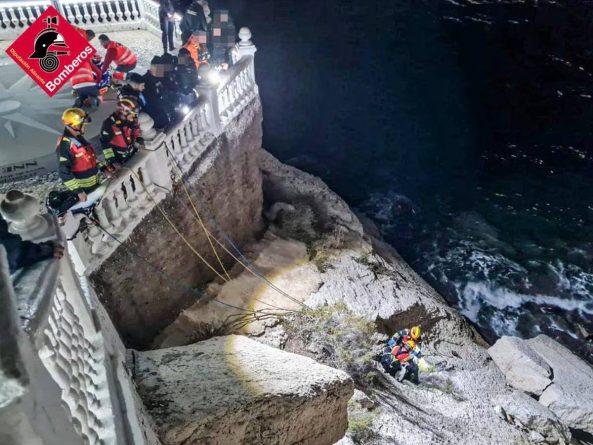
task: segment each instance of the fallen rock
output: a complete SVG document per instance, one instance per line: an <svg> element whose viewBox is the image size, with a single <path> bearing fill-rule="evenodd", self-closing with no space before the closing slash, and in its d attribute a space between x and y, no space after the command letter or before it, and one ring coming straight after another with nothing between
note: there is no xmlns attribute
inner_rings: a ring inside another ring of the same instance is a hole
<svg viewBox="0 0 593 445"><path fill-rule="evenodd" d="M509 385L519 390L538 396L552 383L551 377L552 373L550 366L538 355L534 352L524 340L514 337L503 336L493 346L488 349L488 352L496 364L504 374Z"/></svg>
<svg viewBox="0 0 593 445"><path fill-rule="evenodd" d="M561 444L569 444L571 440L571 434L567 427L561 423L555 414L532 398L522 393L515 392L512 394L506 394L495 397L492 402L498 403L495 409L500 416L517 427L529 431L530 440L539 443L534 439L539 437L544 438L538 442Z"/></svg>
<svg viewBox="0 0 593 445"><path fill-rule="evenodd" d="M347 428L347 404L353 393L353 383L346 373L319 364L309 358L277 350L245 337L232 335L212 339L187 346L136 353L135 376L139 392L156 423L163 443L167 445L187 445L198 444L221 445L246 444L284 444L314 445L333 444L343 437Z"/></svg>
<svg viewBox="0 0 593 445"><path fill-rule="evenodd" d="M539 402L556 414L561 421L570 427L593 434L593 368L575 355L569 350L544 334L526 341L530 347L546 361L553 371L553 383L540 395Z"/></svg>

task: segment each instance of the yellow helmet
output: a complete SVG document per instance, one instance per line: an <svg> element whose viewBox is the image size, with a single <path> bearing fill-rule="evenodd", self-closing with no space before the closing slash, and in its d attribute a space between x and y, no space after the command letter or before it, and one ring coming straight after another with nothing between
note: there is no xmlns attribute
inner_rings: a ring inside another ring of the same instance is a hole
<svg viewBox="0 0 593 445"><path fill-rule="evenodd" d="M406 344L412 351L416 346L416 341L412 339L409 339L406 343Z"/></svg>
<svg viewBox="0 0 593 445"><path fill-rule="evenodd" d="M413 326L410 330L410 335L414 340L418 340L421 336L421 330L420 326Z"/></svg>
<svg viewBox="0 0 593 445"><path fill-rule="evenodd" d="M91 122L90 116L83 110L79 108L68 108L63 112L62 117L62 121L65 125L70 126L77 126L81 125L85 123Z"/></svg>

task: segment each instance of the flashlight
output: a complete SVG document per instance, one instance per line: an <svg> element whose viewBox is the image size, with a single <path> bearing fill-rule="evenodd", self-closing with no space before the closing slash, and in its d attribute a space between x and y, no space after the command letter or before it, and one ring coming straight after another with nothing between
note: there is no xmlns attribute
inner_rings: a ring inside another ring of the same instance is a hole
<svg viewBox="0 0 593 445"><path fill-rule="evenodd" d="M216 86L221 83L221 78L220 74L217 70L213 69L211 69L207 74L207 79L210 84L214 86Z"/></svg>
<svg viewBox="0 0 593 445"><path fill-rule="evenodd" d="M187 105L183 105L181 108L181 112L185 115L187 115L191 110L191 108Z"/></svg>

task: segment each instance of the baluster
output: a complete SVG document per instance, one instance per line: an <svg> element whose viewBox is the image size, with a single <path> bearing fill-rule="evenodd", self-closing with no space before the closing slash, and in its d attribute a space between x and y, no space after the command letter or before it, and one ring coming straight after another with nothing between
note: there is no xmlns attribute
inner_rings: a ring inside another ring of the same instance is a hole
<svg viewBox="0 0 593 445"><path fill-rule="evenodd" d="M112 5L111 1L108 0L106 1L105 1L104 5L106 9L109 22L113 22L114 20L115 14L113 4Z"/></svg>
<svg viewBox="0 0 593 445"><path fill-rule="evenodd" d="M17 9L20 20L20 23L21 27L24 27L30 24L28 16L25 13L25 11L22 6L19 6Z"/></svg>
<svg viewBox="0 0 593 445"><path fill-rule="evenodd" d="M107 230L111 228L111 224L104 205L102 204L95 207L95 212L100 225L105 229Z"/></svg>
<svg viewBox="0 0 593 445"><path fill-rule="evenodd" d="M91 4L94 8L94 2L92 3L83 3L82 6L84 13L84 23L89 24L93 22L93 19L91 11Z"/></svg>
<svg viewBox="0 0 593 445"><path fill-rule="evenodd" d="M138 177L136 187L137 207L142 210L145 210L150 207L151 203L148 193L152 189L153 185L147 171L147 167L145 166L143 167L139 167L137 173Z"/></svg>
<svg viewBox="0 0 593 445"><path fill-rule="evenodd" d="M201 107L196 109L194 113L190 122L190 132L193 140L197 139L197 138L199 134L199 123L201 112Z"/></svg>
<svg viewBox="0 0 593 445"><path fill-rule="evenodd" d="M113 4L115 5L115 6L117 21L121 21L123 14L120 7L119 1L116 0Z"/></svg>
<svg viewBox="0 0 593 445"><path fill-rule="evenodd" d="M188 143L185 130L186 128L187 123L184 123L184 126L180 128L179 133L180 142L180 146L183 151L187 151L188 145Z"/></svg>
<svg viewBox="0 0 593 445"><path fill-rule="evenodd" d="M26 20L28 25L30 25L34 20L33 12L31 6L29 5L28 4L25 8L26 16Z"/></svg>
<svg viewBox="0 0 593 445"><path fill-rule="evenodd" d="M123 3L124 8L124 12L125 20L127 21L130 17L130 13L128 5L128 1L130 0L124 0Z"/></svg>
<svg viewBox="0 0 593 445"><path fill-rule="evenodd" d="M71 4L67 3L65 4L64 5L64 12L66 13L66 17L67 19L70 23L74 23L75 21L75 17L72 8Z"/></svg>
<svg viewBox="0 0 593 445"><path fill-rule="evenodd" d="M4 28L8 28L10 23L10 19L8 13L8 12L6 9L0 8L0 19Z"/></svg>
<svg viewBox="0 0 593 445"><path fill-rule="evenodd" d="M73 8L75 12L75 20L78 25L82 24L82 21L83 15L81 12L81 5L77 4L75 4L74 3Z"/></svg>
<svg viewBox="0 0 593 445"><path fill-rule="evenodd" d="M32 8L34 8L34 14L33 18L36 19L41 15L42 11L40 7L40 5L36 5Z"/></svg>
<svg viewBox="0 0 593 445"><path fill-rule="evenodd" d="M99 14L99 16L101 23L106 23L107 19L106 6L106 4L103 0L99 1L97 5Z"/></svg>
<svg viewBox="0 0 593 445"><path fill-rule="evenodd" d="M9 7L8 9L11 19L11 21L15 29L18 29L19 25L19 20L16 14L14 7Z"/></svg>
<svg viewBox="0 0 593 445"><path fill-rule="evenodd" d="M131 216L131 208L127 201L127 194L128 196L127 188L123 182L121 188L114 193L118 196L119 207L119 211L122 216L124 220L123 226L125 227L129 221Z"/></svg>
<svg viewBox="0 0 593 445"><path fill-rule="evenodd" d="M90 13L92 20L93 23L97 23L98 21L99 15L97 11L96 4L97 3L94 2L90 3L91 13ZM88 3L87 6L88 8Z"/></svg>
<svg viewBox="0 0 593 445"><path fill-rule="evenodd" d="M132 20L136 20L139 19L140 15L139 9L136 3L136 0L131 0L131 10Z"/></svg>
<svg viewBox="0 0 593 445"><path fill-rule="evenodd" d="M170 144L172 154L176 157L177 157L182 154L179 146L179 142L178 138L176 134L171 135L171 146Z"/></svg>
<svg viewBox="0 0 593 445"><path fill-rule="evenodd" d="M128 195L126 201L128 205L131 210L131 217L136 218L136 211L139 207L139 203L140 204L138 195L139 191L142 187L138 182L138 181L135 175L130 176L126 186Z"/></svg>
<svg viewBox="0 0 593 445"><path fill-rule="evenodd" d="M117 201L116 203L115 197L110 197L102 200L101 206L105 208L107 218L109 222L109 226L117 230L119 229L122 221L122 217L117 206Z"/></svg>

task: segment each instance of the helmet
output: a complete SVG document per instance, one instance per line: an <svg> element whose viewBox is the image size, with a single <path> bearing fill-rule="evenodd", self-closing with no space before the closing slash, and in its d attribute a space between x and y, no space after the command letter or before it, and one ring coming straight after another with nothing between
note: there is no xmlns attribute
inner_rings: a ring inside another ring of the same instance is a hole
<svg viewBox="0 0 593 445"><path fill-rule="evenodd" d="M117 103L117 110L126 114L138 114L138 104L136 100L132 98L128 97L127 97L120 99Z"/></svg>
<svg viewBox="0 0 593 445"><path fill-rule="evenodd" d="M62 121L65 125L70 126L79 126L83 124L91 122L91 118L85 111L79 108L68 108L63 112L62 117Z"/></svg>
<svg viewBox="0 0 593 445"><path fill-rule="evenodd" d="M406 343L406 344L412 351L416 346L416 341L412 339L409 339Z"/></svg>
<svg viewBox="0 0 593 445"><path fill-rule="evenodd" d="M411 339L418 340L421 336L421 330L420 326L413 326L410 330L410 336L413 338Z"/></svg>

